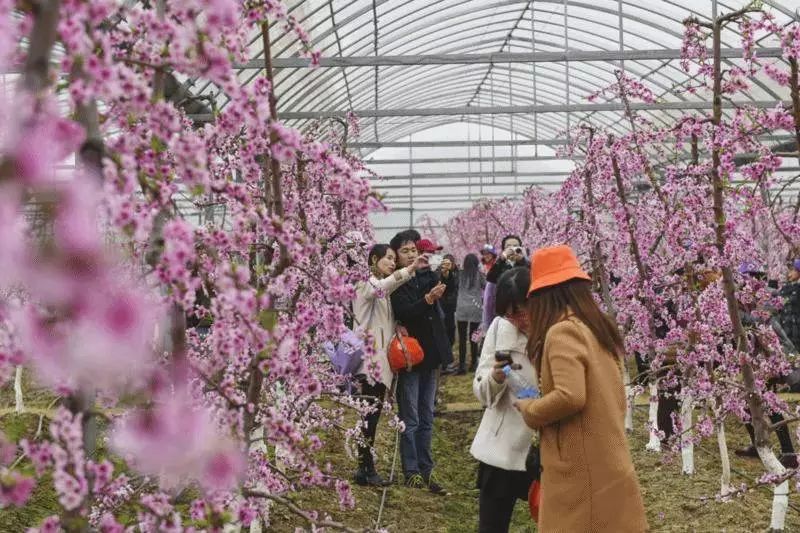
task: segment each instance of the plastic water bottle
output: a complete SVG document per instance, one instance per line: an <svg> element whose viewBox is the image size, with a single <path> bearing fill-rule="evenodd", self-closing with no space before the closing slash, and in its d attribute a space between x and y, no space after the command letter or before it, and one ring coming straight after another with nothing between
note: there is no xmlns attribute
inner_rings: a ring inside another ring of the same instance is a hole
<svg viewBox="0 0 800 533"><path fill-rule="evenodd" d="M539 394L537 387L531 384L521 376L519 372L515 372L510 365L503 366L503 371L506 377L506 382L510 388L512 393L519 399L538 398Z"/></svg>

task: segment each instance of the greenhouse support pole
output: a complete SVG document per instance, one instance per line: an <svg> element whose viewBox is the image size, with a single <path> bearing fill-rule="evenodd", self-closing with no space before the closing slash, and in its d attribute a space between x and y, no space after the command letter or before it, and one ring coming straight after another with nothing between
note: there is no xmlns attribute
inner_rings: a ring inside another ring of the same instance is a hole
<svg viewBox="0 0 800 533"><path fill-rule="evenodd" d="M532 0L530 1L531 15L531 51L534 58L535 58L536 53L535 17L535 2ZM533 105L538 105L537 85L536 62L535 60L532 63L532 75ZM534 138L539 140L538 123L538 114L533 114L534 130ZM534 145L534 155L538 157L538 145Z"/></svg>
<svg viewBox="0 0 800 533"><path fill-rule="evenodd" d="M564 44L565 54L569 52L569 35L568 12L569 0L563 0L564 18ZM569 107L571 103L571 93L570 64L569 60L565 60L565 71L566 89L565 93L566 101L566 105ZM568 142L571 140L571 114L568 110L566 113L566 134Z"/></svg>

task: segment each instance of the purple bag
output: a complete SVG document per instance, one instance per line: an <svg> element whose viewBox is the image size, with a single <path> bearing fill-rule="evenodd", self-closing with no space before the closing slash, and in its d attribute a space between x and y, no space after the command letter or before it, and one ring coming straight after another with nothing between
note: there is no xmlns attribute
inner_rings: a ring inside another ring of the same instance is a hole
<svg viewBox="0 0 800 533"><path fill-rule="evenodd" d="M359 337L351 330L347 330L341 337L339 342L335 345L331 342L325 342L324 347L336 372L342 375L355 375L361 366L364 354L364 347L363 340Z"/></svg>

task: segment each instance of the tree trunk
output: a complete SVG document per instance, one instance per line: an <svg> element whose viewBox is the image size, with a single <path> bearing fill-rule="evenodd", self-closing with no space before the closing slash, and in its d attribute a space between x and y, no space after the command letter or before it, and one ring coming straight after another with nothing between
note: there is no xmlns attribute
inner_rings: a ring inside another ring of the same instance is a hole
<svg viewBox="0 0 800 533"><path fill-rule="evenodd" d="M650 451L659 452L661 451L661 442L658 434L657 423L658 397L658 390L656 382L652 382L649 386L649 413L648 417L649 439L646 449Z"/></svg>
<svg viewBox="0 0 800 533"><path fill-rule="evenodd" d="M692 438L692 433L690 429L693 423L693 409L694 403L691 393L688 392L684 394L681 405L681 430L682 428L681 438L682 472L687 475L693 475L695 470L694 465L694 448Z"/></svg>
<svg viewBox="0 0 800 533"><path fill-rule="evenodd" d="M15 395L15 413L21 413L25 410L24 404L22 383L23 366L17 366L15 373L14 387Z"/></svg>
<svg viewBox="0 0 800 533"><path fill-rule="evenodd" d="M785 470L770 447L769 440L770 429L765 417L763 402L756 390L756 380L753 368L750 362L749 342L741 320L732 269L728 263L722 263L722 283L737 350L740 360L741 373L755 435L754 442L760 458L766 470L771 474L783 474ZM715 220L715 242L718 254L723 259L726 255L727 238L724 206L724 183L719 171L721 162L720 146L716 142L712 151L711 177L713 192L713 208ZM714 72L713 81L713 109L712 122L714 129L718 132L722 119L721 31L725 21L731 20L732 15L715 19L712 28ZM773 531L783 531L788 501L788 481L774 487L771 527Z"/></svg>
<svg viewBox="0 0 800 533"><path fill-rule="evenodd" d="M725 432L724 421L717 422L717 438L721 461L720 495L724 498L732 491L731 484L731 473L730 462Z"/></svg>
<svg viewBox="0 0 800 533"><path fill-rule="evenodd" d="M599 285L602 299L611 318L616 328L620 330L615 306L610 293L609 277L603 258L602 250L599 240L596 236L597 220L594 212L595 202L590 171L587 165L584 171L584 182L588 209L586 214L591 232L592 247L591 252L591 260L593 271ZM626 405L625 428L628 433L633 432L633 405L634 401L630 375L625 359L623 357L622 366L623 379L625 386ZM590 130L589 143L590 150L594 133Z"/></svg>
<svg viewBox="0 0 800 533"><path fill-rule="evenodd" d="M647 276L647 272L641 254L638 242L635 235L633 220L630 212L623 181L616 157L611 155L613 173L615 178L616 192L624 211L627 229L629 236L629 249L637 269L637 287L639 291L639 295L648 313L648 330L651 340L655 340L656 336L654 319L655 311L651 301L644 294L644 281ZM650 440L645 449L656 451L661 451L660 440L653 433L655 427L656 417L654 410L657 411L658 404L657 393L657 376L652 376L653 383L650 387L651 391L650 408ZM655 359L655 353L652 344L648 348L648 363L652 364ZM628 409L632 410L632 406L628 404Z"/></svg>

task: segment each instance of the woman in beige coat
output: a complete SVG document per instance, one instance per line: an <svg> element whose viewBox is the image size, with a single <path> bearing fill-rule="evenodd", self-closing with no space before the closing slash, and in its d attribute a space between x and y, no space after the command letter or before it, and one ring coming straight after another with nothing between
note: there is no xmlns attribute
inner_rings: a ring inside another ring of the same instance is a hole
<svg viewBox="0 0 800 533"><path fill-rule="evenodd" d="M422 255L413 264L399 270L395 270L395 252L386 244L377 244L369 251L368 260L372 276L366 281L359 283L356 288L357 295L353 305L355 329L369 332L372 336L375 356L380 367L380 380L372 384L367 379L366 360L357 372L362 395L372 398L371 403L375 410L364 418L365 425L363 433L364 444L359 447L359 467L354 477L355 482L360 485L384 486L387 482L376 472L371 449L373 445L382 403L391 384L393 375L387 356L388 345L395 334L395 322L389 297L394 291L412 278L420 264L427 260Z"/></svg>
<svg viewBox="0 0 800 533"><path fill-rule="evenodd" d="M592 297L589 276L581 270L573 251L566 245L537 250L533 258L529 296L529 356L539 372L542 398L520 401L515 404L529 427L541 430L542 488L538 529L543 532L593 532L636 533L648 530L638 481L631 458L624 428L625 400L621 370L623 343L618 330L601 311Z"/></svg>

